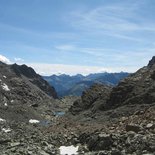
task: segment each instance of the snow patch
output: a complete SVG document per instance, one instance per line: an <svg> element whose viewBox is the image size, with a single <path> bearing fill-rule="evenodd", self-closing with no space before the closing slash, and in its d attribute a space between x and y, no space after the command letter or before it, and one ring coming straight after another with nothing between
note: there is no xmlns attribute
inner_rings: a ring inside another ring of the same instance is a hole
<svg viewBox="0 0 155 155"><path fill-rule="evenodd" d="M2 77L6 79L8 77L4 76Z"/></svg>
<svg viewBox="0 0 155 155"><path fill-rule="evenodd" d="M15 100L11 100L11 103L15 102L13 101Z"/></svg>
<svg viewBox="0 0 155 155"><path fill-rule="evenodd" d="M76 155L79 153L77 152L79 147L80 146L76 146L76 147L72 145L70 146L62 146L58 149L60 150L60 155L74 155L72 154Z"/></svg>
<svg viewBox="0 0 155 155"><path fill-rule="evenodd" d="M1 118L0 117L0 122L6 122L6 120Z"/></svg>
<svg viewBox="0 0 155 155"><path fill-rule="evenodd" d="M31 123L35 124L41 122L39 120L31 119L30 118L29 123Z"/></svg>
<svg viewBox="0 0 155 155"><path fill-rule="evenodd" d="M6 103L4 103L4 106L8 106L8 104Z"/></svg>
<svg viewBox="0 0 155 155"><path fill-rule="evenodd" d="M8 91L10 91L9 87L4 83L0 86L2 86L3 90Z"/></svg>
<svg viewBox="0 0 155 155"><path fill-rule="evenodd" d="M3 131L6 133L11 132L11 129L10 128L6 129L7 128L2 128L2 132Z"/></svg>

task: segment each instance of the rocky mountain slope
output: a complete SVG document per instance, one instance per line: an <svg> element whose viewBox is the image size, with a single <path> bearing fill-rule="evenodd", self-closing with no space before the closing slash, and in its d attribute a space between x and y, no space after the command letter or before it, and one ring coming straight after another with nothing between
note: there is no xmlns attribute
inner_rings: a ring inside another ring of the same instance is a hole
<svg viewBox="0 0 155 155"><path fill-rule="evenodd" d="M53 86L55 87L56 91L57 91L59 96L69 96L67 95L81 96L83 91L87 89L95 83L97 83L109 85L114 86L122 79L128 76L130 74L128 73L123 72L117 73L105 73L107 72L103 73L90 74L86 76L85 76L78 74L74 76L71 76L64 74L57 76L58 75L46 76L42 77L47 81Z"/></svg>
<svg viewBox="0 0 155 155"><path fill-rule="evenodd" d="M154 155L155 153L155 90L155 57L153 57L149 64L123 80L115 87L111 89L106 87L94 86L98 88L91 87L88 92L83 94L80 100L75 101L73 105L70 109L72 116L72 120L80 122L84 125L79 128L85 128L85 132L83 132L79 138L80 142L84 145L87 145L89 150L93 152L100 152L101 154L112 155L124 155L128 154L137 155L147 155L145 154ZM95 93L100 94L102 89L102 97L99 95L96 97ZM94 111L95 104L97 107ZM84 126L86 122L87 126ZM80 130L84 131L83 129Z"/></svg>
<svg viewBox="0 0 155 155"><path fill-rule="evenodd" d="M105 110L118 107L123 105L138 104L151 104L155 102L155 92L154 94L155 88L155 63L153 63L155 58L154 56L151 61L150 61L148 65L142 68L135 73L130 75L121 81L120 82L117 86L112 88L111 90L109 87L108 92L107 89L108 87L105 88L105 92L107 92L105 95L105 93L101 93L106 97L106 100L99 97L95 100L95 101L90 99L89 94L92 94L95 96L95 92L98 92L99 90L100 94L102 90L99 85L95 86L98 88L98 91L95 90L93 93L90 92L92 92L94 88L92 87L89 89L87 94L86 96L84 92L81 98L82 100L81 102L87 106L87 109L91 107L84 103L88 103L91 101L92 106L97 101L103 103L101 104L102 108L101 109ZM71 111L76 108L76 104L78 109L79 107L79 105L75 102L72 108L71 107ZM107 98L107 93L108 93L108 97Z"/></svg>
<svg viewBox="0 0 155 155"><path fill-rule="evenodd" d="M107 106L111 107L112 106L114 107L127 104L150 104L155 102L155 58L154 56L147 66L142 68L135 73L131 75L127 78L120 82L118 86L114 88L113 89L110 96L109 100L107 102Z"/></svg>
<svg viewBox="0 0 155 155"><path fill-rule="evenodd" d="M57 94L54 87L49 85L40 75L35 72L32 68L25 65L22 65L20 66L16 64L13 64L11 67L11 68L15 73L18 77L20 77L24 76L29 79L30 82L38 87L44 92L48 95L54 97L52 98L57 98Z"/></svg>
<svg viewBox="0 0 155 155"><path fill-rule="evenodd" d="M1 62L0 63L0 118L3 118L13 120L27 120L33 118L37 118L41 116L39 112L38 113L39 110L42 114L45 110L49 110L49 107L52 106L53 99L57 97L57 95L54 88L49 85L45 80L43 80L41 76L35 73L35 72L32 68L25 66L27 65L22 65L20 66L16 64L11 65L7 65Z"/></svg>

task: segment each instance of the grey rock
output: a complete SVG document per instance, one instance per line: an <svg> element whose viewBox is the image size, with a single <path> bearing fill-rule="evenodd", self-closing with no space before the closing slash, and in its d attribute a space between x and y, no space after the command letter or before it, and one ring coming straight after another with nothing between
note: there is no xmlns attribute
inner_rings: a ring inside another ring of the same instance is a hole
<svg viewBox="0 0 155 155"><path fill-rule="evenodd" d="M142 127L138 125L134 124L130 124L126 125L126 131L128 132L129 131L133 131L137 133L138 132L142 130Z"/></svg>

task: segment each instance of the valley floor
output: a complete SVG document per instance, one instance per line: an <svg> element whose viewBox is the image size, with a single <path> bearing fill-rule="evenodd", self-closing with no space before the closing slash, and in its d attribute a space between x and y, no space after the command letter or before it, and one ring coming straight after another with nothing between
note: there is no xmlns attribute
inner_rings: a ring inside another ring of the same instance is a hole
<svg viewBox="0 0 155 155"><path fill-rule="evenodd" d="M144 105L128 105L116 108L116 109L94 113L90 111L84 111L83 113L74 116L68 112L68 113L63 116L58 116L52 117L48 120L47 124L36 123L32 124L28 122L20 122L8 122L7 120L1 119L0 120L1 129L0 134L0 145L1 155L21 155L19 154L28 155L60 155L59 146L69 146L74 145L79 146L79 154L92 155L154 155L155 153L155 104L148 105L146 104Z"/></svg>

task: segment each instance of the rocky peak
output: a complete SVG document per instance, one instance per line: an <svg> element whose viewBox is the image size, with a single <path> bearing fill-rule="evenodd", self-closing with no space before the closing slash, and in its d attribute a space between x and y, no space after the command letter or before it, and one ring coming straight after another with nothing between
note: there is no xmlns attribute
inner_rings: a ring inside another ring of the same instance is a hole
<svg viewBox="0 0 155 155"><path fill-rule="evenodd" d="M53 97L56 98L57 98L57 94L54 88L55 87L50 86L47 81L44 80L40 75L35 72L33 68L26 66L25 64L21 65L14 64L10 66L12 67L11 68L15 73L18 77L22 77L23 76L27 78L28 78L29 81L38 87L48 95Z"/></svg>
<svg viewBox="0 0 155 155"><path fill-rule="evenodd" d="M148 67L152 67L155 63L155 57L154 55L150 61L149 60Z"/></svg>
<svg viewBox="0 0 155 155"><path fill-rule="evenodd" d="M113 89L107 102L107 106L109 106L109 108L123 105L136 104L151 104L155 102L155 92L154 94L155 86L155 57L154 55L150 61L149 60L148 67L144 67L138 70L138 71L126 78L122 81L115 87Z"/></svg>
<svg viewBox="0 0 155 155"><path fill-rule="evenodd" d="M36 73L32 68L27 66L24 64L20 66L21 65L13 64L11 67L18 76L24 75L25 76L29 78L33 78L36 77Z"/></svg>

